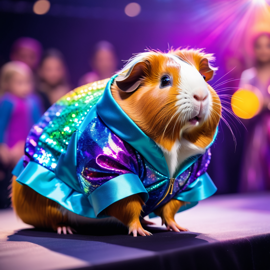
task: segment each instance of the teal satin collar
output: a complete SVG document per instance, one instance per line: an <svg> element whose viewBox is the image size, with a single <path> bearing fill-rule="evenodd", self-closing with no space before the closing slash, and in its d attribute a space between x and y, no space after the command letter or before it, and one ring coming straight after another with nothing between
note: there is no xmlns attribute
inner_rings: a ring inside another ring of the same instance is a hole
<svg viewBox="0 0 270 270"><path fill-rule="evenodd" d="M111 93L111 86L117 74L110 79L105 88L104 93L100 100L98 102L96 107L97 113L101 118L106 125L118 136L122 139L127 142L134 147L137 151L141 153L144 157L154 168L165 176L169 177L169 172L165 158L161 150L156 143L143 132L131 119L122 109L114 99ZM179 170L178 175L194 163L200 156L195 156L186 160L181 166ZM216 138L218 132L218 128L217 128L212 142L207 148L211 146Z"/></svg>

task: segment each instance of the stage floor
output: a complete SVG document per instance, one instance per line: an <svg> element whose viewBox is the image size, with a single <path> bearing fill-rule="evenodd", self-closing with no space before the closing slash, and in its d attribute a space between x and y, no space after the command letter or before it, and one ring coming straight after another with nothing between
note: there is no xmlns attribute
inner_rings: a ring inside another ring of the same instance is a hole
<svg viewBox="0 0 270 270"><path fill-rule="evenodd" d="M16 217L12 210L0 210L0 270L18 269L22 270L57 269L134 269L139 270L150 269L227 269L270 269L270 193L216 196L201 202L197 207L177 215L176 219L181 226L188 228L189 232L180 233L168 232L160 226L160 218L151 219L159 225L147 228L154 233L152 237L134 237L125 235L126 229L114 222L99 225L95 224L92 228L87 228L89 235L58 235L54 232L38 231L23 223ZM100 234L103 230L108 236L94 236L96 231ZM112 231L116 231L122 235L113 235Z"/></svg>

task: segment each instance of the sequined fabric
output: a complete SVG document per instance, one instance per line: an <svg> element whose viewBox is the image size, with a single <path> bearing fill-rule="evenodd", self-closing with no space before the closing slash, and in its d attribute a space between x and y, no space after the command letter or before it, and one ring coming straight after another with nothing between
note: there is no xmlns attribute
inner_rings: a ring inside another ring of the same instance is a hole
<svg viewBox="0 0 270 270"><path fill-rule="evenodd" d="M142 158L135 149L134 149L127 143L122 140L111 131L107 127L101 120L99 117L95 117L88 125L87 127L80 137L77 147L77 173L82 189L87 196L97 188L109 180L122 174L133 173L142 178L144 177L144 168L141 161Z"/></svg>
<svg viewBox="0 0 270 270"><path fill-rule="evenodd" d="M37 125L33 126L26 140L24 164L25 166L30 160L36 162L48 169L52 171L56 168L59 157L61 153L65 153L69 142L72 135L78 128L91 108L95 105L98 100L103 93L105 87L108 80L103 80L80 87L70 92L53 105L43 116Z"/></svg>
<svg viewBox="0 0 270 270"><path fill-rule="evenodd" d="M166 203L178 193L183 191L201 175L205 172L210 161L210 150L208 149L205 154L201 157L191 166L181 174L175 178L172 194L168 194L160 204L157 203L164 197L169 187L170 179L153 168L143 157L139 152L117 136L103 123L101 119L97 116L90 122L80 137L77 147L77 173L79 182L84 193L88 196L99 187L105 183L118 176L124 174L132 173L138 175L149 194L149 198L146 204L143 208L143 215L149 214L156 208Z"/></svg>

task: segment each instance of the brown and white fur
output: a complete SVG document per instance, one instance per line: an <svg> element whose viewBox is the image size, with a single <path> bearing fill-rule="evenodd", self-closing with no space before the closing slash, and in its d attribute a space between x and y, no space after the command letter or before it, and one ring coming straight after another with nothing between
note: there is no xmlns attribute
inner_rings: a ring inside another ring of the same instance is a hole
<svg viewBox="0 0 270 270"><path fill-rule="evenodd" d="M178 49L163 53L156 51L149 51L137 55L120 71L111 88L112 95L116 101L127 114L145 134L154 140L163 152L169 169L170 177L174 177L177 169L186 158L198 154L203 154L212 140L221 116L221 105L219 97L214 90L207 82L213 77L215 69L210 64L213 55L205 54L200 50L182 50ZM78 216L62 208L55 202L43 197L28 187L18 185L14 176L12 195L13 207L20 218L26 223L43 228L50 228L65 233L72 233L70 226L72 217L78 220ZM140 220L143 202L139 195L133 195L111 205L105 210L107 214L116 218L128 227L133 236L142 235L152 235L142 227ZM155 213L160 216L169 230L182 231L186 230L177 224L173 218L184 202L173 199L157 209ZM169 81L168 85L161 84L165 76Z"/></svg>

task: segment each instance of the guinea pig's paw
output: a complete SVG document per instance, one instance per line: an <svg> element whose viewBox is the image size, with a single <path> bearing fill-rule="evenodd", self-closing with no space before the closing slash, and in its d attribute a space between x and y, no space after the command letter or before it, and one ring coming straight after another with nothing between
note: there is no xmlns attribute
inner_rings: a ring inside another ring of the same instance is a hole
<svg viewBox="0 0 270 270"><path fill-rule="evenodd" d="M173 220L168 220L170 221L166 221L165 223L168 230L171 230L175 232L186 231L188 231L188 229L184 228L179 225Z"/></svg>
<svg viewBox="0 0 270 270"><path fill-rule="evenodd" d="M74 231L76 234L76 230L75 230L68 226L58 226L57 229L57 234L63 234L61 233L66 234L73 234Z"/></svg>
<svg viewBox="0 0 270 270"><path fill-rule="evenodd" d="M139 221L137 222L138 221L131 223L129 226L129 233L127 234L131 234L132 233L134 237L137 237L137 235L146 236L150 236L153 234L149 232L142 227L140 222Z"/></svg>

